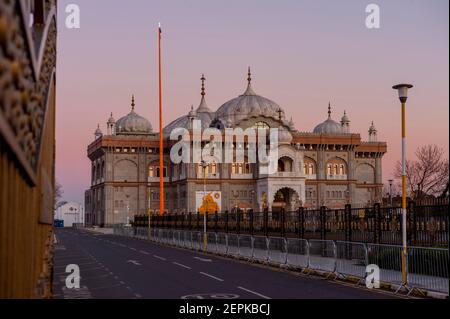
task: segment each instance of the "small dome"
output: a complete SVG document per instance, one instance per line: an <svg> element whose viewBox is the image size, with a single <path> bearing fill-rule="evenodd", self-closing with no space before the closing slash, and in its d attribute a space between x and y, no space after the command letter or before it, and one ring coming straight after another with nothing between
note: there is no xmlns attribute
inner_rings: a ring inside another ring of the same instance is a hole
<svg viewBox="0 0 450 319"><path fill-rule="evenodd" d="M151 124L148 120L141 116L136 113L135 110L134 95L132 101L132 108L131 112L127 115L119 119L116 124L117 134L139 135L144 134L149 134L152 132L152 128Z"/></svg>
<svg viewBox="0 0 450 319"><path fill-rule="evenodd" d="M291 132L290 134L289 130L282 126L278 129L278 140L279 144L289 144L291 143L293 138Z"/></svg>
<svg viewBox="0 0 450 319"><path fill-rule="evenodd" d="M331 119L331 105L329 105L328 112L328 119L322 123L321 123L315 127L313 132L315 133L326 134L339 134L343 133L342 126L338 123Z"/></svg>
<svg viewBox="0 0 450 319"><path fill-rule="evenodd" d="M113 113L111 113L110 118L109 118L107 123L110 124L114 124L115 122L115 120L113 116Z"/></svg>
<svg viewBox="0 0 450 319"><path fill-rule="evenodd" d="M351 122L350 121L346 113L346 111L344 111L344 114L341 120L342 125L343 124Z"/></svg>
<svg viewBox="0 0 450 319"><path fill-rule="evenodd" d="M241 120L251 117L257 117L259 116L270 117L276 120L280 120L280 116L284 119L284 112L278 104L262 96L256 94L253 89L251 83L251 74L249 69L248 78L248 85L246 90L242 95L223 104L216 112L216 119L226 125L231 121L234 125L238 124Z"/></svg>
<svg viewBox="0 0 450 319"><path fill-rule="evenodd" d="M103 134L100 128L100 124L98 124L97 128L94 133L95 137L98 138L102 136Z"/></svg>
<svg viewBox="0 0 450 319"><path fill-rule="evenodd" d="M372 120L371 126L369 128L369 133L376 133L377 131L376 126L375 128L374 123Z"/></svg>

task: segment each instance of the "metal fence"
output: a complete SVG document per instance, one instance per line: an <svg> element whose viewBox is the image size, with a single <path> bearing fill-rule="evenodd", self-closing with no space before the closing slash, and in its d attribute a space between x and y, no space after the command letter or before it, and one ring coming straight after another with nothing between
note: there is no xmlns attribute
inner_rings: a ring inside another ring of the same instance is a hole
<svg viewBox="0 0 450 319"><path fill-rule="evenodd" d="M360 242L364 243L402 245L402 236L401 213L400 208L390 207L381 207L378 203L371 207L357 208L347 204L344 209L329 209L325 207L312 210L301 208L297 211L263 212L243 211L224 212L207 215L207 229L211 232L217 232L243 234L254 236L267 236L291 238ZM413 246L438 247L448 247L449 243L448 203L440 205L416 206L414 202L410 202L407 209L407 225L408 245ZM187 213L189 214L172 214L151 216L151 227L196 231L203 231L203 215L199 214ZM147 228L149 216L145 215L137 215L134 219L134 226Z"/></svg>
<svg viewBox="0 0 450 319"><path fill-rule="evenodd" d="M242 234L209 232L207 236L207 252L217 254L246 259L250 261L282 265L307 272L312 271L319 271L342 278L351 277L364 281L366 274L366 265L376 264L380 269L380 282L390 284L399 285L402 279L401 268L401 261L402 247L398 245L389 245L315 239L308 240L304 239L266 236L254 236ZM407 287L423 290L441 292L449 295L449 249L418 247L413 246L408 248L407 263ZM202 251L204 250L204 234L198 231L161 229L141 227L129 227L117 225L114 229L114 234L123 236L155 241L162 244Z"/></svg>

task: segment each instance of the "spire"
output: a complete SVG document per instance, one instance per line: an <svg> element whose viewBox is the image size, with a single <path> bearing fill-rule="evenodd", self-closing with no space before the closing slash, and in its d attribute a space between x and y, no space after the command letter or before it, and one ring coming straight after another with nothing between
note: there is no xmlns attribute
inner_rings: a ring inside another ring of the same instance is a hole
<svg viewBox="0 0 450 319"><path fill-rule="evenodd" d="M251 83L252 79L251 69L249 66L248 71L248 79L247 77L248 84L247 88L243 95L246 96L256 95L256 94L253 90Z"/></svg>
<svg viewBox="0 0 450 319"><path fill-rule="evenodd" d="M332 114L331 109L331 102L329 102L328 109L328 118L331 119L331 112Z"/></svg>
<svg viewBox="0 0 450 319"><path fill-rule="evenodd" d="M206 79L203 73L201 79L202 83L201 94L203 98L206 95L205 90L205 81Z"/></svg>
<svg viewBox="0 0 450 319"><path fill-rule="evenodd" d="M133 93L132 97L132 101L131 105L132 107L132 111L136 110L135 109L135 98Z"/></svg>
<svg viewBox="0 0 450 319"><path fill-rule="evenodd" d="M206 93L205 86L205 82L206 78L205 78L204 74L202 74L201 81L201 101L199 106L196 111L199 112L211 112L211 111L207 105L205 97Z"/></svg>

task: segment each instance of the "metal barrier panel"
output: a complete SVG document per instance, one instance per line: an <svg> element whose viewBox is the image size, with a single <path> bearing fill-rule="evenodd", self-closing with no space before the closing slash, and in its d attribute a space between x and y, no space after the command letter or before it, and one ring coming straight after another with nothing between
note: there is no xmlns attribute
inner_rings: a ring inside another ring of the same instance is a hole
<svg viewBox="0 0 450 319"><path fill-rule="evenodd" d="M217 253L217 240L216 233L212 233L207 233L207 252L213 253Z"/></svg>
<svg viewBox="0 0 450 319"><path fill-rule="evenodd" d="M264 261L264 262L268 260L268 242L267 237L259 236L254 236L253 241L253 259L260 261Z"/></svg>
<svg viewBox="0 0 450 319"><path fill-rule="evenodd" d="M203 233L198 231L195 231L191 233L192 235L192 249L199 251L203 249Z"/></svg>
<svg viewBox="0 0 450 319"><path fill-rule="evenodd" d="M182 246L181 245L181 231L179 230L174 230L173 233L173 245L177 246L178 247Z"/></svg>
<svg viewBox="0 0 450 319"><path fill-rule="evenodd" d="M298 268L307 268L309 261L309 246L308 241L304 239L292 238L287 238L287 265Z"/></svg>
<svg viewBox="0 0 450 319"><path fill-rule="evenodd" d="M354 276L360 278L366 278L366 268L368 260L368 257L366 245L363 243L359 243L340 241L335 241L336 249L336 270L337 274Z"/></svg>
<svg viewBox="0 0 450 319"><path fill-rule="evenodd" d="M238 239L239 249L239 256L242 257L251 259L253 255L252 242L252 236L248 235L239 235Z"/></svg>
<svg viewBox="0 0 450 319"><path fill-rule="evenodd" d="M408 250L408 285L414 288L423 289L440 292L448 294L449 292L449 249L417 247L410 247Z"/></svg>
<svg viewBox="0 0 450 319"><path fill-rule="evenodd" d="M336 268L336 250L335 243L330 240L324 240L310 239L309 242L309 268L328 272L334 272Z"/></svg>
<svg viewBox="0 0 450 319"><path fill-rule="evenodd" d="M239 238L237 234L227 234L227 254L233 256L238 256L239 254Z"/></svg>
<svg viewBox="0 0 450 319"><path fill-rule="evenodd" d="M167 230L166 231L166 239L165 243L169 245L172 245L173 243L173 230L169 229Z"/></svg>
<svg viewBox="0 0 450 319"><path fill-rule="evenodd" d="M151 238L149 238L153 241L157 241L158 234L159 230L156 228L151 228Z"/></svg>
<svg viewBox="0 0 450 319"><path fill-rule="evenodd" d="M280 264L285 264L287 256L286 251L286 243L285 238L277 237L269 237L268 240L268 258L269 262Z"/></svg>
<svg viewBox="0 0 450 319"><path fill-rule="evenodd" d="M156 237L156 241L159 243L163 243L163 241L164 229L157 229Z"/></svg>
<svg viewBox="0 0 450 319"><path fill-rule="evenodd" d="M368 264L373 264L377 265L380 269L380 281L382 282L400 284L402 281L401 263L402 247L395 245L367 244L366 243L367 248L368 258Z"/></svg>
<svg viewBox="0 0 450 319"><path fill-rule="evenodd" d="M216 236L216 241L217 253L222 254L227 254L227 234L225 233L217 233Z"/></svg>
<svg viewBox="0 0 450 319"><path fill-rule="evenodd" d="M190 231L182 231L181 235L182 247L190 249L192 249L192 235Z"/></svg>

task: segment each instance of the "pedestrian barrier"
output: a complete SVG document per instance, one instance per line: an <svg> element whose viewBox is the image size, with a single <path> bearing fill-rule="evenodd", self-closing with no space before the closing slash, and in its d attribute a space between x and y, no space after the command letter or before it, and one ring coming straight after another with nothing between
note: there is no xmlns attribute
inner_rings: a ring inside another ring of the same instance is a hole
<svg viewBox="0 0 450 319"><path fill-rule="evenodd" d="M239 235L238 240L238 246L239 256L243 258L251 259L253 255L252 244L252 237L248 235Z"/></svg>
<svg viewBox="0 0 450 319"><path fill-rule="evenodd" d="M203 250L203 244L204 246L203 237L203 233L198 231L191 232L192 236L191 235L192 241L192 249L198 251Z"/></svg>
<svg viewBox="0 0 450 319"><path fill-rule="evenodd" d="M340 241L335 241L336 251L336 275L344 277L351 276L359 278L365 278L366 271L366 267L368 264L368 258L366 245L363 243L348 242Z"/></svg>
<svg viewBox="0 0 450 319"><path fill-rule="evenodd" d="M286 263L286 243L285 238L277 237L269 237L268 240L268 260L269 262L282 265Z"/></svg>
<svg viewBox="0 0 450 319"><path fill-rule="evenodd" d="M225 233L217 233L216 236L216 243L217 253L225 255L227 254L227 250L228 246L227 241L227 234Z"/></svg>
<svg viewBox="0 0 450 319"><path fill-rule="evenodd" d="M401 246L389 245L371 244L367 244L368 264L373 264L377 265L380 269L380 281L382 282L395 284L400 285L402 282L402 263L401 259L402 253L403 248Z"/></svg>
<svg viewBox="0 0 450 319"><path fill-rule="evenodd" d="M267 237L259 236L254 236L253 239L253 259L258 261L265 262L268 260L268 248Z"/></svg>
<svg viewBox="0 0 450 319"><path fill-rule="evenodd" d="M412 289L413 288L424 290L428 289L449 294L449 251L446 249L417 247L410 247L408 250L408 283Z"/></svg>
<svg viewBox="0 0 450 319"><path fill-rule="evenodd" d="M296 268L306 269L309 265L309 246L308 241L304 239L292 238L287 238L287 265Z"/></svg>
<svg viewBox="0 0 450 319"><path fill-rule="evenodd" d="M380 270L380 282L389 284L400 285L402 281L401 263L402 247L397 245L374 244L340 241L256 236L208 232L207 237L207 252L245 258L249 260L274 263L304 270L319 270L345 278L349 276L355 277L363 281L366 276L366 267L371 264L377 265ZM406 268L407 274L407 288L421 290L434 291L449 294L449 250L441 248L415 247L408 247ZM118 225L113 228L115 235L154 241L166 245L171 245L200 251L204 250L203 232L194 231L150 228L150 237L147 227L133 227Z"/></svg>
<svg viewBox="0 0 450 319"><path fill-rule="evenodd" d="M336 247L334 241L328 240L324 240L310 239L309 242L309 268L316 270L334 273L336 268Z"/></svg>
<svg viewBox="0 0 450 319"><path fill-rule="evenodd" d="M236 234L227 234L227 255L234 256L239 256L239 236Z"/></svg>
<svg viewBox="0 0 450 319"><path fill-rule="evenodd" d="M215 233L207 233L207 251L211 253L217 253L217 234Z"/></svg>

